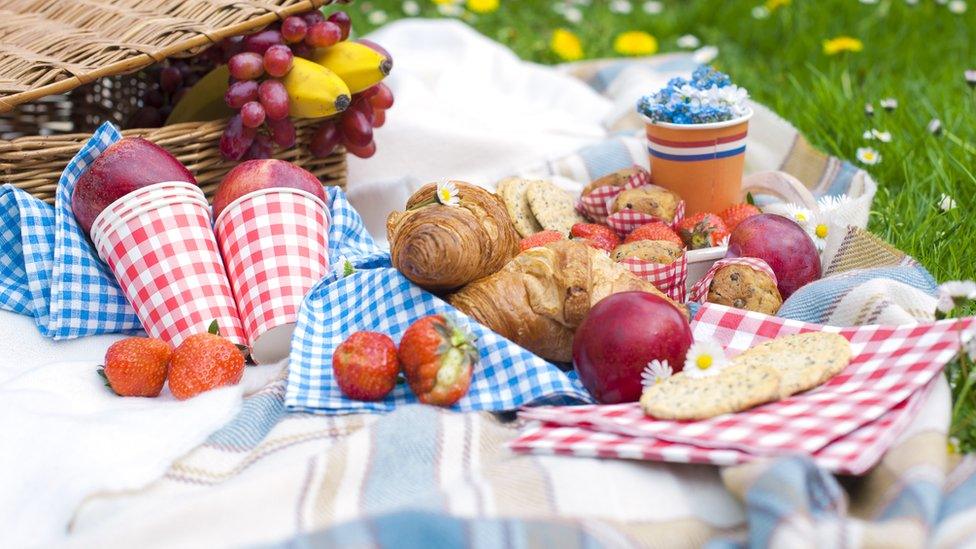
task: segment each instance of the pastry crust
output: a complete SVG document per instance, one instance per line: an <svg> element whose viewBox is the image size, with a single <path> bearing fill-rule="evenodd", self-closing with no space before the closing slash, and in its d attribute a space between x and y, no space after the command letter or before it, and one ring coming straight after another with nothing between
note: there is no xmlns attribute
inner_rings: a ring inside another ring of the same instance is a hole
<svg viewBox="0 0 976 549"><path fill-rule="evenodd" d="M631 210L651 215L669 223L673 222L680 198L674 193L662 187L651 185L647 185L624 190L617 195L611 207L611 214L624 210Z"/></svg>
<svg viewBox="0 0 976 549"><path fill-rule="evenodd" d="M387 230L393 265L410 280L428 290L436 292L451 290L498 271L518 252L519 238L502 200L494 194L474 185L455 181L459 194L459 206L455 207L430 202L435 200L436 184L427 184L411 196L403 212L391 212L387 219Z"/></svg>
<svg viewBox="0 0 976 549"><path fill-rule="evenodd" d="M614 249L611 255L612 259L617 262L627 259L638 259L654 263L667 264L672 264L682 256L684 252L682 248L673 242L660 240L640 240L618 246Z"/></svg>
<svg viewBox="0 0 976 549"><path fill-rule="evenodd" d="M776 313L782 304L782 299L776 285L768 275L745 265L735 264L725 265L717 270L709 288L706 301L723 305L772 315Z"/></svg>
<svg viewBox="0 0 976 549"><path fill-rule="evenodd" d="M451 304L494 331L547 360L559 362L570 362L572 358L572 342L575 331L593 305L609 295L625 291L645 291L667 298L649 282L639 279L623 267L613 262L607 255L580 242L563 240L530 249L520 254L500 271L466 286L448 298ZM687 312L681 306L675 306L687 316Z"/></svg>

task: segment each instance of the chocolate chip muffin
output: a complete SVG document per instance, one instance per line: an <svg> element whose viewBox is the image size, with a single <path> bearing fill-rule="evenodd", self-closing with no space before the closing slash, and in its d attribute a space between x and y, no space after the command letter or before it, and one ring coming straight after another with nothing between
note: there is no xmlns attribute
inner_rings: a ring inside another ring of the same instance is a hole
<svg viewBox="0 0 976 549"><path fill-rule="evenodd" d="M768 275L745 265L735 264L730 264L722 267L716 272L705 301L723 305L772 315L776 313L782 304L782 299L772 278Z"/></svg>
<svg viewBox="0 0 976 549"><path fill-rule="evenodd" d="M680 258L684 252L682 248L673 242L654 240L641 240L617 246L613 251L611 255L612 259L617 262L630 258L643 260L655 263L670 264Z"/></svg>
<svg viewBox="0 0 976 549"><path fill-rule="evenodd" d="M653 185L648 185L622 191L615 199L611 208L611 214L624 210L631 210L651 215L669 223L673 221L680 198L674 193L661 187Z"/></svg>

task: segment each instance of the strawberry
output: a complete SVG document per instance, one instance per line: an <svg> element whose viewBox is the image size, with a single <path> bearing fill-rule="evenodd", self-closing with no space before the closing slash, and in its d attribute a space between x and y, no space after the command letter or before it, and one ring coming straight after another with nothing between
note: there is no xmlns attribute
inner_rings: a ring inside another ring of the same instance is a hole
<svg viewBox="0 0 976 549"><path fill-rule="evenodd" d="M422 403L443 406L453 405L468 392L474 365L478 360L479 354L472 341L471 337L443 315L430 315L415 321L405 332L401 340L398 355L409 385Z"/></svg>
<svg viewBox="0 0 976 549"><path fill-rule="evenodd" d="M520 251L524 251L534 247L542 246L548 243L564 239L565 235L559 231L551 230L545 230L522 239L520 242Z"/></svg>
<svg viewBox="0 0 976 549"><path fill-rule="evenodd" d="M662 240L672 242L680 246L684 246L684 244L679 236L667 225L659 221L653 221L637 228L628 235L623 243L629 243L641 240Z"/></svg>
<svg viewBox="0 0 976 549"><path fill-rule="evenodd" d="M719 245L724 238L729 235L729 231L720 217L714 214L702 212L682 220L677 224L678 232L689 249L697 249L715 246Z"/></svg>
<svg viewBox="0 0 976 549"><path fill-rule="evenodd" d="M744 203L740 203L729 207L718 214L725 224L729 232L734 231L738 224L742 221L748 218L761 213L761 210L752 204Z"/></svg>
<svg viewBox="0 0 976 549"><path fill-rule="evenodd" d="M606 226L597 224L585 223L577 223L573 225L570 233L572 237L582 239L589 245L594 248L606 251L609 253L620 244L620 239L613 230Z"/></svg>
<svg viewBox="0 0 976 549"><path fill-rule="evenodd" d="M196 334L188 337L174 350L171 358L168 379L170 390L178 400L185 400L206 391L224 386L237 384L243 376L245 363L244 353L237 345L220 336L215 321L207 333Z"/></svg>
<svg viewBox="0 0 976 549"><path fill-rule="evenodd" d="M332 361L333 373L340 390L347 397L355 400L370 401L380 400L390 393L396 385L400 367L398 360L396 346L390 337L382 333L363 331L357 331L351 335L336 348Z"/></svg>
<svg viewBox="0 0 976 549"><path fill-rule="evenodd" d="M170 345L160 339L137 337L131 337L113 343L106 352L104 368L97 370L112 390L120 396L155 397L159 395L166 380L167 368L172 352Z"/></svg>

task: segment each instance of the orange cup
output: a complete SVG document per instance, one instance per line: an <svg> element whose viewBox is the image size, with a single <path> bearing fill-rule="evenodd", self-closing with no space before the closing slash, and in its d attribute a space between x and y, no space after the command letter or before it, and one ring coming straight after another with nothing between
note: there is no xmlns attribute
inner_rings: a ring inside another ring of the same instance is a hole
<svg viewBox="0 0 976 549"><path fill-rule="evenodd" d="M700 212L719 212L732 205L741 201L741 186L743 173L748 122L752 115L751 109L746 115L729 121L703 124L678 124L652 121L644 116L651 168L651 183L673 190L686 201L686 215L693 215Z"/></svg>

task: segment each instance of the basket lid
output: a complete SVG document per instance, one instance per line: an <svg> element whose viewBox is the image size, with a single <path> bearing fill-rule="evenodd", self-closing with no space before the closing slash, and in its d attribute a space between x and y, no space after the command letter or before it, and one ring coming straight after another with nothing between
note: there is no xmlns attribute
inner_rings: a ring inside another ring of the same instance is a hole
<svg viewBox="0 0 976 549"><path fill-rule="evenodd" d="M142 0L88 0L84 2L56 2L32 0L0 0L0 113L11 111L18 105L51 95L64 93L99 78L134 72L174 55L199 51L227 37L245 34L288 16L342 0L236 0L232 1L192 0L149 2Z"/></svg>

